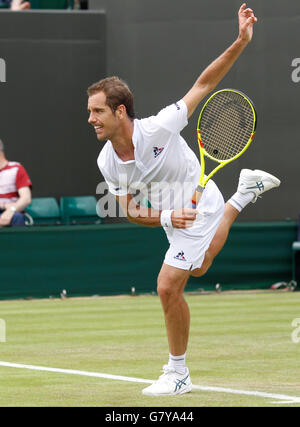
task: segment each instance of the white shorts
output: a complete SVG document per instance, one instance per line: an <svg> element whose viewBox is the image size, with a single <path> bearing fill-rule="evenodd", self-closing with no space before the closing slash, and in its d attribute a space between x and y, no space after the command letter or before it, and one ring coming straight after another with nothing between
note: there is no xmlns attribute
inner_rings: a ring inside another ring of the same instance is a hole
<svg viewBox="0 0 300 427"><path fill-rule="evenodd" d="M168 229L164 229L170 244L170 246L165 256L164 263L171 266L186 270L193 270L201 267L207 250L215 234L223 216L225 206L223 197L216 184L211 179L207 184L197 207L199 213L191 228L181 229L174 228Z"/></svg>

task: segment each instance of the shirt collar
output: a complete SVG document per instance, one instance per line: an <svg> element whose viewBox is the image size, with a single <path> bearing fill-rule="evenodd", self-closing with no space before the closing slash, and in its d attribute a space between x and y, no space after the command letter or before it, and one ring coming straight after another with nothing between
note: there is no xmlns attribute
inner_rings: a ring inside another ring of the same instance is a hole
<svg viewBox="0 0 300 427"><path fill-rule="evenodd" d="M134 122L134 127L133 131L132 140L134 147L134 155L135 159L133 160L126 161L122 161L116 153L110 140L111 147L115 161L119 164L126 165L135 163L136 167L142 171L146 171L146 168L143 163L140 157L139 158L138 147L138 134L137 119L135 119Z"/></svg>

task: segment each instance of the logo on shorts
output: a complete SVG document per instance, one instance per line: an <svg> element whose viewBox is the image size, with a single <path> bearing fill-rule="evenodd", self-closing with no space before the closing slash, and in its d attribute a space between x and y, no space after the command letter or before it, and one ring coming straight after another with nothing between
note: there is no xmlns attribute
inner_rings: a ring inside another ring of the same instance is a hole
<svg viewBox="0 0 300 427"><path fill-rule="evenodd" d="M186 261L186 259L184 255L184 252L182 251L180 252L175 256L174 257L174 258L182 261Z"/></svg>
<svg viewBox="0 0 300 427"><path fill-rule="evenodd" d="M164 147L158 148L160 147L153 147L154 157L155 158L156 158L161 154L164 149Z"/></svg>
<svg viewBox="0 0 300 427"><path fill-rule="evenodd" d="M177 110L180 110L180 107L176 101L174 105L176 106Z"/></svg>

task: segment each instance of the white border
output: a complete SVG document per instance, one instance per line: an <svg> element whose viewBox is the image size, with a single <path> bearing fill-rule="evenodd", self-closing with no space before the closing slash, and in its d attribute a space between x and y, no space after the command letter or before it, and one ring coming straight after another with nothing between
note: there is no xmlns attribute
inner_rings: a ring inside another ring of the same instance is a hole
<svg viewBox="0 0 300 427"><path fill-rule="evenodd" d="M13 368L26 369L38 371L42 371L65 374L77 375L101 378L123 381L139 383L145 383L150 384L154 382L153 380L115 375L93 372L76 370L55 368L38 366L21 364L12 363L8 362L0 361L0 366L5 367ZM279 404L296 403L300 403L300 397L291 396L287 395L263 392L254 391L250 391L240 390L228 388L216 387L193 385L193 389L212 392L221 393L227 393L232 394L252 396L259 397L276 400L269 403Z"/></svg>

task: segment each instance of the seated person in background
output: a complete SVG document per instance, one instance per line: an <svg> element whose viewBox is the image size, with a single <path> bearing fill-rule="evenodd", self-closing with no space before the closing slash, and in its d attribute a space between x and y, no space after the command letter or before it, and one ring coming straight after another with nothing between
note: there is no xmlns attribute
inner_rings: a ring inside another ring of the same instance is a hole
<svg viewBox="0 0 300 427"><path fill-rule="evenodd" d="M58 1L54 2L54 5L51 4L51 0L45 1L41 2L40 9L68 9L66 8L75 9L84 9L84 10L88 9L88 0L72 0L74 1L68 0L62 1L60 6ZM26 0L0 0L0 8L9 8L12 10L18 11L22 10L31 9L31 2ZM34 2L33 8L37 10L39 3Z"/></svg>
<svg viewBox="0 0 300 427"><path fill-rule="evenodd" d="M25 225L25 216L23 213L24 209L31 203L31 191L32 183L24 167L20 163L8 161L5 156L4 151L4 144L0 139L0 227L7 226L20 227Z"/></svg>
<svg viewBox="0 0 300 427"><path fill-rule="evenodd" d="M78 9L87 10L88 8L88 0L75 0L74 3L74 9Z"/></svg>
<svg viewBox="0 0 300 427"><path fill-rule="evenodd" d="M19 0L0 0L0 8L9 8L12 10L18 11L21 10L30 9L31 7L31 5L29 1Z"/></svg>
<svg viewBox="0 0 300 427"><path fill-rule="evenodd" d="M31 7L30 3L29 1L19 0L12 0L8 2L10 3L10 9L13 10L21 10L30 9Z"/></svg>

